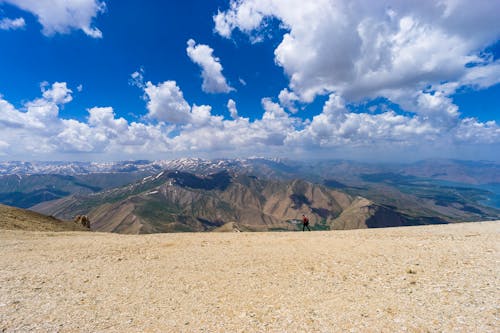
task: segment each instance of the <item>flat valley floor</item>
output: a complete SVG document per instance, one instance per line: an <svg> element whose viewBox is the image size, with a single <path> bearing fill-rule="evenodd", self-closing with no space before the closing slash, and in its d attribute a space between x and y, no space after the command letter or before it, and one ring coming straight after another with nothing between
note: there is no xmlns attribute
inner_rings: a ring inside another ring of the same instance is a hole
<svg viewBox="0 0 500 333"><path fill-rule="evenodd" d="M204 233L137 235L133 236L101 233L0 231L0 332L338 332L423 332L430 331L459 332L500 332L500 221L447 225L346 231L251 233Z"/></svg>

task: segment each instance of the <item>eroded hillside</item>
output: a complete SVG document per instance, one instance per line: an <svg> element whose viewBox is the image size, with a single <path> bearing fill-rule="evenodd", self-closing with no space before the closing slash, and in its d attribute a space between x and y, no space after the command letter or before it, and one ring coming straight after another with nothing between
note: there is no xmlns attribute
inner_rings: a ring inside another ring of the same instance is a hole
<svg viewBox="0 0 500 333"><path fill-rule="evenodd" d="M74 196L36 207L39 211L65 218L70 218L75 214L86 214L90 217L93 230L124 233L146 233L188 231L210 231L229 223L244 231L287 230L298 230L302 214L306 214L310 219L312 227L317 230L364 228L371 226L394 226L405 225L405 218L395 211L385 215L385 225L368 224L371 220L376 219L382 208L369 200L349 195L343 192L301 180L286 181L268 180L244 174L236 174L224 171L206 175L197 175L185 172L173 171L166 171L154 176L146 177L141 181L124 187L86 196ZM345 215L347 211L350 221L346 222Z"/></svg>

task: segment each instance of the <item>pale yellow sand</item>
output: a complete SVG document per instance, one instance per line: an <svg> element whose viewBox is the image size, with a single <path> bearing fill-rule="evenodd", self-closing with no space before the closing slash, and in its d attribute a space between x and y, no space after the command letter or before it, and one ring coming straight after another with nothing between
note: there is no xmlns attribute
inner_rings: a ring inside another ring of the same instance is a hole
<svg viewBox="0 0 500 333"><path fill-rule="evenodd" d="M14 231L0 231L0 332L222 332L391 332L395 331L500 332L500 300L500 222L369 230L291 233L164 234L131 236L89 233L42 233Z"/></svg>

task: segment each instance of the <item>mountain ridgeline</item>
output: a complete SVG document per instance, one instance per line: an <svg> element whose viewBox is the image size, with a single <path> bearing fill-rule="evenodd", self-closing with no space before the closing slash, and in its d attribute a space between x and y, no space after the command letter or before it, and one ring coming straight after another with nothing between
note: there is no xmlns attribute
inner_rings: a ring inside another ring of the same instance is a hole
<svg viewBox="0 0 500 333"><path fill-rule="evenodd" d="M281 181L264 179L245 174L235 174L225 170L208 175L197 175L192 173L177 171L165 171L124 187L87 195L75 195L35 206L37 211L56 216L65 219L70 219L76 214L85 214L90 217L92 230L123 233L145 233L222 230L226 229L244 231L265 231L298 230L302 214L306 214L310 219L312 227L317 230L342 229L395 226L415 224L410 218L387 207L379 205L367 199L302 180ZM432 222L444 222L439 219Z"/></svg>
<svg viewBox="0 0 500 333"><path fill-rule="evenodd" d="M296 230L300 228L301 214L309 215L314 230L343 229L491 220L500 219L500 164L492 162L473 162L449 160L433 160L408 164L375 164L338 160L308 162L260 158L206 160L195 158L174 160L107 162L0 162L0 203L36 211L71 221L77 215L90 215L93 229L129 233L143 233L185 231L276 230Z"/></svg>
<svg viewBox="0 0 500 333"><path fill-rule="evenodd" d="M40 203L65 197L72 194L86 194L98 192L107 189L125 185L144 177L148 173L139 172L103 173L99 173L77 174L73 175L61 174L12 174L0 175L0 203L21 208L29 208Z"/></svg>

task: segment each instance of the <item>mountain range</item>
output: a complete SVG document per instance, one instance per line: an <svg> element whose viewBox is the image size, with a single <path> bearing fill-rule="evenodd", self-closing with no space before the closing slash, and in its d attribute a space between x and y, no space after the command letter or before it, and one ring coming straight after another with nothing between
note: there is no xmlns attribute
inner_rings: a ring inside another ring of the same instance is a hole
<svg viewBox="0 0 500 333"><path fill-rule="evenodd" d="M301 162L287 160L258 158L208 160L188 158L169 161L132 161L111 163L63 162L2 162L0 166L0 202L33 210L68 220L82 214L89 215L94 230L134 233L225 230L297 230L300 226L298 220L303 213L309 216L314 229L344 229L486 220L499 218L498 194L495 190L500 182L500 165L490 162L469 162L450 160L425 161L411 164L375 164L346 161L323 161Z"/></svg>
<svg viewBox="0 0 500 333"><path fill-rule="evenodd" d="M315 176L321 178L336 177L355 179L364 174L391 173L407 176L412 176L468 184L500 184L500 163L488 161L467 161L443 159L425 160L412 163L373 163L339 160L297 161L275 158L252 157L243 159L219 159L209 160L198 158L184 158L172 160L164 160L150 161L144 160L109 162L75 162L41 161L37 162L9 161L0 162L0 175L24 175L47 174L68 175L72 176L88 174L115 173L125 174L138 172L154 174L164 170L177 170L196 173L211 173L223 170L242 171L276 177L298 178Z"/></svg>
<svg viewBox="0 0 500 333"><path fill-rule="evenodd" d="M307 214L314 229L348 229L372 227L395 226L414 224L407 217L388 208L361 197L349 195L343 192L302 180L284 181L268 180L243 174L234 174L224 171L203 176L180 171L161 172L154 177L147 177L141 181L128 186L85 196L77 195L38 205L33 208L38 211L68 219L74 214L87 213L91 221L93 230L126 233L144 233L186 231L211 231L231 224L231 229L242 231L286 230L297 230L302 214Z"/></svg>

